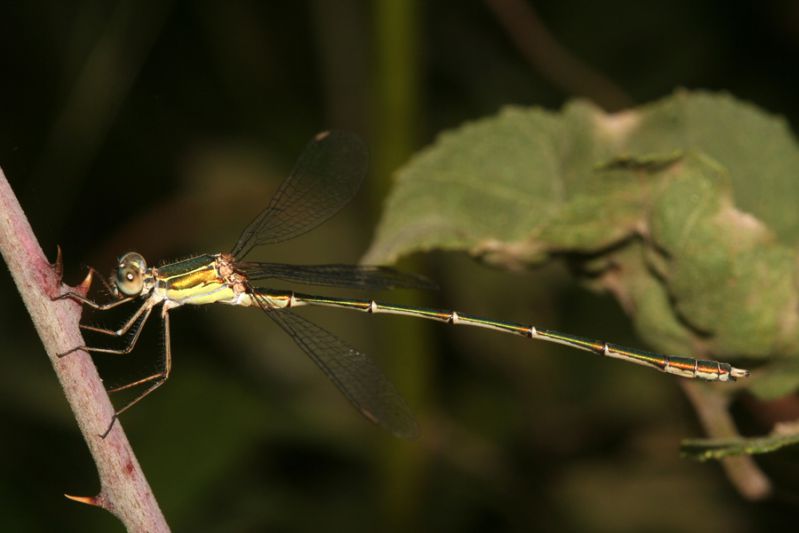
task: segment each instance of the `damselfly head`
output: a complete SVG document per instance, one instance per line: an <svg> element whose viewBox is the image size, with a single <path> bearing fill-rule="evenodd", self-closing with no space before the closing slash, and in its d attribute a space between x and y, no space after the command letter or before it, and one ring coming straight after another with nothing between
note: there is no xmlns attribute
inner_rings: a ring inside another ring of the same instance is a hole
<svg viewBox="0 0 799 533"><path fill-rule="evenodd" d="M147 269L147 265L143 256L135 252L129 252L120 258L118 264L115 274L112 280L116 292L120 293L125 296L134 296L141 293L143 288Z"/></svg>

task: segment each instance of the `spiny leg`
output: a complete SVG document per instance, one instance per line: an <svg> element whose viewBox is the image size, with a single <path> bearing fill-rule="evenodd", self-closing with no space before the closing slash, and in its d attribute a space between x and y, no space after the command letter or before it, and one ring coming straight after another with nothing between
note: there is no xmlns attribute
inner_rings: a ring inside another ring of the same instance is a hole
<svg viewBox="0 0 799 533"><path fill-rule="evenodd" d="M134 348L139 338L145 324L148 319L153 308L153 304L148 301L143 304L125 324L120 329L116 331L90 326L80 326L84 329L110 335L119 337L125 334L133 328L134 333L129 343L123 348L119 349L95 347L83 346L78 346L57 355L58 359L77 351L82 351L95 352L121 355L130 353Z"/></svg>
<svg viewBox="0 0 799 533"><path fill-rule="evenodd" d="M171 338L168 307L164 306L161 313L164 332L164 350L163 369L157 373L124 385L108 389L109 394L133 388L149 383L151 385L119 409L116 410L108 427L100 436L103 439L108 435L119 416L124 412L140 401L166 382L171 372L172 361L171 350Z"/></svg>
<svg viewBox="0 0 799 533"><path fill-rule="evenodd" d="M69 291L52 298L53 301L67 299L71 299L80 303L91 307L98 310L108 310L133 300L137 296L131 296L120 298L106 304L99 304L80 293L72 291ZM115 290L104 277L93 267L88 266L89 275L92 279L96 276L100 280L107 292L111 295L115 294Z"/></svg>
<svg viewBox="0 0 799 533"><path fill-rule="evenodd" d="M120 337L127 333L143 313L148 312L152 309L153 305L148 300L144 304L139 307L136 311L120 328L116 330L81 324L80 327L82 329L116 337Z"/></svg>
<svg viewBox="0 0 799 533"><path fill-rule="evenodd" d="M103 311L115 308L125 303L132 301L138 297L138 295L134 296L129 296L121 298L105 304L100 304L92 300L77 292L69 291L52 298L53 301L66 299L70 299L82 304L87 305L93 309Z"/></svg>

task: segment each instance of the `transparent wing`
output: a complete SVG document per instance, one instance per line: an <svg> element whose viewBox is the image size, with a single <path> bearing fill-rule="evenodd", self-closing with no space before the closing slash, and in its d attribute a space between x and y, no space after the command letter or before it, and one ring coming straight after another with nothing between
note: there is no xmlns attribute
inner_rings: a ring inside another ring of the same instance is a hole
<svg viewBox="0 0 799 533"><path fill-rule="evenodd" d="M313 285L318 285L370 290L378 290L404 288L419 289L435 289L436 285L426 278L413 274L401 272L391 268L379 266L362 266L342 264L302 265L295 265L276 263L254 262L242 262L236 264L237 270L245 274L250 281L262 279L278 279L291 282Z"/></svg>
<svg viewBox="0 0 799 533"><path fill-rule="evenodd" d="M230 254L240 260L255 246L277 243L296 237L316 227L334 215L351 200L357 191L366 173L368 164L368 152L364 143L354 134L342 131L331 131L318 134L309 142L292 172L280 185L265 210L258 215L249 226L245 228Z"/></svg>
<svg viewBox="0 0 799 533"><path fill-rule="evenodd" d="M405 401L370 357L353 348L337 337L323 328L286 309L273 309L261 296L254 295L260 306L271 319L281 327L318 366L360 412L371 421L380 425L399 437L410 439L417 435L417 426L414 418Z"/></svg>

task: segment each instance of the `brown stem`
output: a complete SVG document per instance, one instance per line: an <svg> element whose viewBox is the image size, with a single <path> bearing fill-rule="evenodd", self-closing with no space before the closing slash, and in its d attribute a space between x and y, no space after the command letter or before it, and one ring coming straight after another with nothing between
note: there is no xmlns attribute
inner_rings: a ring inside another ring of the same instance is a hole
<svg viewBox="0 0 799 533"><path fill-rule="evenodd" d="M588 97L607 111L615 111L632 106L632 100L623 90L602 74L581 61L560 44L548 30L531 4L523 0L486 0L488 7L492 9L497 18L526 59L546 79L569 94Z"/></svg>
<svg viewBox="0 0 799 533"><path fill-rule="evenodd" d="M686 382L681 384L687 396L693 405L703 427L708 435L713 438L725 438L738 437L739 435L728 409L729 399L706 385L692 382ZM721 462L728 478L742 496L752 501L763 500L772 493L771 483L766 475L757 465L752 456L738 456L723 458Z"/></svg>
<svg viewBox="0 0 799 533"><path fill-rule="evenodd" d="M101 486L99 494L93 497L70 497L75 500L103 507L118 517L130 532L167 532L169 528L119 422L104 440L98 436L106 430L114 414L114 409L90 356L85 352L79 351L62 358L56 356L84 343L78 327L82 307L70 300L52 301L52 297L62 292L60 275L47 260L39 245L27 220L1 169L0 171L0 252L7 264L42 341L97 467Z"/></svg>

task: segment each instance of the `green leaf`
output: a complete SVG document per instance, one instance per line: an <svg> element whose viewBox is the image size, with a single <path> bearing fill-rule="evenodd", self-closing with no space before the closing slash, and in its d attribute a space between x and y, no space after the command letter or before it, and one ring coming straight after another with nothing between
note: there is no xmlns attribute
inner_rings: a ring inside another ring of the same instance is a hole
<svg viewBox="0 0 799 533"><path fill-rule="evenodd" d="M768 436L752 438L702 439L685 439L681 444L681 456L701 461L718 460L728 456L763 454L772 452L787 446L796 446L799 442L799 433L794 430L790 433L775 432Z"/></svg>
<svg viewBox="0 0 799 533"><path fill-rule="evenodd" d="M573 102L559 112L514 107L446 133L399 170L376 236L364 261L372 263L393 262L405 254L436 249L466 251L484 261L507 268L526 268L568 253L589 274L595 288L611 291L630 315L640 335L657 350L728 360L757 361L795 361L799 353L799 301L795 290L799 223L799 150L784 121L725 95L679 92L664 100L612 116L585 102ZM771 397L788 392L799 384L797 365L782 365L780 374L760 370L746 382L758 396Z"/></svg>

